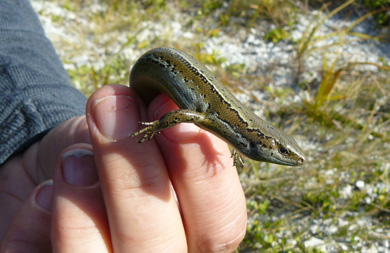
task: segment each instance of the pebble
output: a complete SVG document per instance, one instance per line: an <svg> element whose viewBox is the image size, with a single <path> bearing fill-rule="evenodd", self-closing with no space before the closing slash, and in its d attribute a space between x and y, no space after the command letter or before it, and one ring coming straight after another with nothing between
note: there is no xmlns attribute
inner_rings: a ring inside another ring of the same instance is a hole
<svg viewBox="0 0 390 253"><path fill-rule="evenodd" d="M365 182L361 180L357 180L359 181L356 181L355 185L359 190L363 190L365 186Z"/></svg>
<svg viewBox="0 0 390 253"><path fill-rule="evenodd" d="M305 247L314 247L319 246L324 244L324 241L320 239L315 237L311 237L310 239L304 242Z"/></svg>

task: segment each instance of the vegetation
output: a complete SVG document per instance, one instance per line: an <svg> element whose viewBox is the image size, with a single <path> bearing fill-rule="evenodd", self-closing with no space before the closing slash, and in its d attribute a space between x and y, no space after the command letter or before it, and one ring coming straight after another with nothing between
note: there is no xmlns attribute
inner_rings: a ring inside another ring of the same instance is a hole
<svg viewBox="0 0 390 253"><path fill-rule="evenodd" d="M210 0L189 2L185 1L147 0L137 1L104 0L98 6L91 0L62 1L51 0L45 3L59 5L68 15L51 14L50 8L42 8L39 13L65 29L64 36L55 40L55 45L75 85L87 95L103 85L111 83L128 83L129 68L144 49L165 45L185 50L205 63L235 92L246 90L247 95L260 90L267 97L267 101L260 101L265 115L279 126L283 126L293 135L297 136L310 160L301 168L290 168L248 161L240 173L247 199L249 221L246 236L239 250L243 252L260 250L266 252L320 252L320 248L309 247L304 243L315 237L342 252L362 250L360 244L369 245L390 239L390 113L390 65L383 58L376 62L363 62L349 61L342 57L342 47L349 44L348 36L354 36L362 40L382 41L389 38L389 16L390 0L332 1L330 5L323 1L253 0ZM243 41L253 30L259 30L264 19L272 29L264 32L264 39L277 43L291 44L296 57L289 63L295 71L296 82L293 87L267 87L267 78L258 74L243 64L226 64L226 60L217 50L207 54L204 49L207 40L225 35L236 36ZM325 35L316 35L326 21L336 15L342 16L347 21L352 15L359 16L347 27L340 27ZM306 15L312 7L325 15L313 15L311 23L299 39L294 39L292 33L299 22L300 15ZM383 31L375 36L356 32L354 28L373 16ZM316 54L322 55L323 63L318 78L310 79L302 73L310 73L311 66L307 65L308 58ZM165 28L170 21L179 21L182 25L181 29ZM299 93L298 102L285 103L289 98ZM330 39L335 43L323 45L319 43ZM179 35L181 40L173 39Z"/></svg>

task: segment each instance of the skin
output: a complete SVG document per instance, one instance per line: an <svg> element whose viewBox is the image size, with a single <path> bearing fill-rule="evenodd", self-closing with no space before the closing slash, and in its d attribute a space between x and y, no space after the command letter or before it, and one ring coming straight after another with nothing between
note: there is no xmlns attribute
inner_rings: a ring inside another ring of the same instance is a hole
<svg viewBox="0 0 390 253"><path fill-rule="evenodd" d="M70 119L54 129L40 141L21 154L10 159L0 167L0 206L0 225L1 252L17 251L24 252L46 252L51 250L65 252L146 252L208 252L212 251L229 252L235 250L245 235L246 223L246 208L244 194L226 144L213 135L198 128L192 124L181 124L165 131L147 143L138 144L136 138L129 138L128 134L139 129L138 121L154 120L169 111L177 108L173 102L163 95L157 97L147 109L135 92L124 86L112 85L103 87L92 95L87 104L87 116ZM180 205L175 200L175 191Z"/></svg>

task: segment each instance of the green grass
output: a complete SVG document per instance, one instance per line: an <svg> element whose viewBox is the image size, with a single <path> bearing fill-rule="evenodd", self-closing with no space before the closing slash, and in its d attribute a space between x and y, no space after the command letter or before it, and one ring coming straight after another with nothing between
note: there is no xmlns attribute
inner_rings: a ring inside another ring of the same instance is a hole
<svg viewBox="0 0 390 253"><path fill-rule="evenodd" d="M315 33L328 18L342 11L362 5L353 1L338 1L323 19L312 19L312 25L298 41L292 41L290 33L298 21L297 15L308 11L288 0L264 1L247 0L243 1L231 0L225 4L220 0L195 1L191 3L182 0L171 2L162 0L134 1L104 0L103 9L91 10L92 1L65 1L49 0L60 5L70 13L76 13L84 22L50 14L49 10L39 12L43 16L48 15L53 23L65 28L68 35L77 40L65 38L55 43L61 57L66 64L68 72L76 86L88 95L103 85L114 83L128 84L129 67L136 61L136 54L147 48L162 46L176 47L193 55L211 68L223 82L236 92L243 90L251 91L258 90L266 94L267 101L259 101L253 94L252 98L265 108L264 114L277 126L288 129L289 133L300 138L304 144L303 148L309 160L301 168L291 168L250 161L246 161L246 166L239 172L247 198L248 215L249 219L246 236L238 251L289 252L321 252L315 248L305 248L305 241L313 237L345 244L349 252L362 240L370 243L390 239L376 230L390 227L390 198L389 194L390 180L390 104L390 71L388 62L342 62L338 56L332 57L327 54L327 49L339 47L348 43L345 38L356 24L322 37L316 37ZM274 23L274 28L267 32L264 38L274 42L288 41L294 45L297 57L290 64L298 69L296 89L287 88L264 87L267 78L248 72L248 66L239 64L221 67L226 61L217 50L208 55L204 50L205 40L219 37L222 33L231 34L241 31L247 32L258 25L262 19ZM163 35L143 37L144 31L154 28L145 21L160 25L163 30L167 21L177 18L176 12L183 12L190 18L179 21L194 37L176 41L172 39L175 35L172 30ZM320 80L310 81L303 79L301 71L307 57L313 54L323 54L323 68ZM326 235L321 229L310 231L311 222L321 222L336 228L332 234ZM360 22L373 15L383 13L377 10L390 4L385 2L379 7L362 11ZM339 42L325 48L315 48L315 42L333 37ZM300 102L288 104L282 102L295 95L297 91L304 92L305 99ZM379 67L378 74L359 70L360 65L371 65ZM369 228L359 225L359 220L370 218L372 222ZM84 56L88 59L79 66L74 63L79 56ZM360 180L364 181L365 186L361 191L354 185ZM352 34L362 39L382 39L359 34ZM342 194L352 187L350 196Z"/></svg>

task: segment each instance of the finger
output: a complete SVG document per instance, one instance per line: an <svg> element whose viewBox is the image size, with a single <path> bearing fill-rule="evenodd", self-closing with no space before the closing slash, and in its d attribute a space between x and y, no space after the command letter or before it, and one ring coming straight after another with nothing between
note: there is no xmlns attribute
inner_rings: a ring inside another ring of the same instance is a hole
<svg viewBox="0 0 390 253"><path fill-rule="evenodd" d="M186 240L179 211L171 190L169 178L160 151L154 141L141 144L137 143L138 139L127 136L139 129L140 114L145 116L145 109L139 106L140 100L134 91L124 86L114 85L116 86L106 86L93 94L87 104L88 123L95 156L102 186L103 194L106 205L114 251L133 252L147 251L152 252L179 252L186 251Z"/></svg>
<svg viewBox="0 0 390 253"><path fill-rule="evenodd" d="M245 236L247 218L245 197L239 179L236 168L232 166L233 162L227 145L222 140L192 124L180 124L172 128L164 130L157 138L158 143L163 153L171 176L171 180L177 194L184 219L188 242L190 251L233 251ZM150 119L154 120L159 118L168 111L176 110L177 106L169 99L164 94L153 101L148 111Z"/></svg>
<svg viewBox="0 0 390 253"><path fill-rule="evenodd" d="M59 251L64 252L111 252L110 236L104 202L100 188L99 180L93 155L91 146L87 144L76 144L65 149L60 158L55 172L54 181L52 232L53 248L55 252Z"/></svg>
<svg viewBox="0 0 390 253"><path fill-rule="evenodd" d="M9 224L13 219L26 200L31 194L38 184L35 180L34 175L32 168L36 169L37 165L36 160L38 144L36 143L31 146L22 154L11 157L9 160L0 166L0 241L5 234Z"/></svg>
<svg viewBox="0 0 390 253"><path fill-rule="evenodd" d="M39 147L38 157L39 165L39 170L37 170L38 176L38 182L52 178L53 173L53 169L56 165L57 159L61 152L67 147L74 144L79 143L90 143L89 131L86 122L85 116L78 116L70 119L64 122L53 129L41 140Z"/></svg>
<svg viewBox="0 0 390 253"><path fill-rule="evenodd" d="M89 142L89 134L85 120L85 117L79 117L70 119L51 131L50 133L39 142L33 144L21 154L11 158L0 167L0 239L3 238L6 229L24 202L38 184L52 177L52 172L55 167L55 161L62 150L64 148L75 142ZM8 208L1 208L2 206L6 206Z"/></svg>
<svg viewBox="0 0 390 253"><path fill-rule="evenodd" d="M9 227L1 245L1 252L50 252L51 250L50 230L52 193L52 181L46 181L34 189L34 190L22 205Z"/></svg>

